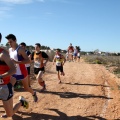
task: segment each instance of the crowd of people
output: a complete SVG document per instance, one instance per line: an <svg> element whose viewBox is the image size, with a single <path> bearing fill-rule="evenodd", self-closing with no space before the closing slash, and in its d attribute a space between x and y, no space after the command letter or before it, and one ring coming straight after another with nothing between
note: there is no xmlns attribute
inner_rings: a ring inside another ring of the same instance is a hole
<svg viewBox="0 0 120 120"><path fill-rule="evenodd" d="M31 63L33 63L34 69L34 73L39 85L43 88L39 91L42 92L46 90L46 84L42 77L45 71L45 67L48 61L49 61L49 57L45 52L41 51L41 47L40 43L36 43L34 47L35 50L31 53L30 51L26 49L26 43L22 42L19 44L17 43L17 39L15 35L11 34L10 34L5 37L10 47L8 51L0 47L0 99L2 100L4 109L5 109L5 115L4 113L1 117L5 118L8 117L12 117L18 110L21 106L22 106L27 109L28 109L29 105L29 103L25 98L24 96L19 96L19 101L13 107L13 91L16 86L21 82L25 90L31 94L33 98L33 101L36 102L38 101L37 92L32 89L30 81L30 75ZM61 53L60 49L56 49L56 51L55 55L53 59L53 65L56 64L56 69L59 82L60 84L61 82L61 75L64 76L65 74L63 67L66 61L66 58ZM80 60L80 52L76 47L74 48L71 43L69 47L68 46L67 56L67 60L72 61ZM0 32L0 43L2 39L2 34Z"/></svg>

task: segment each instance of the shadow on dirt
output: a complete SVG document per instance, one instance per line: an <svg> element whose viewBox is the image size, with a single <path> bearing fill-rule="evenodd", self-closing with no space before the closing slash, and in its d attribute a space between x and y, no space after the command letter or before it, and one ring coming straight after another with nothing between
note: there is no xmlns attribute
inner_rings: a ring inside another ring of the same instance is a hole
<svg viewBox="0 0 120 120"><path fill-rule="evenodd" d="M108 86L100 84L85 84L73 83L62 83L64 84L75 85L79 85L83 86L81 85L86 86L98 86L107 87L111 87L109 86Z"/></svg>
<svg viewBox="0 0 120 120"><path fill-rule="evenodd" d="M96 118L98 119L96 120L107 120L103 118L98 116L92 116L84 117L86 116L83 117L79 115L75 116L68 116L64 113L60 111L57 109L46 109L54 112L55 112L59 115L58 116L46 114L40 114L31 112L33 113L29 113L19 112L17 113L22 114L22 116L28 116L26 118L22 118L21 116L15 115L13 116L13 120L92 120Z"/></svg>
<svg viewBox="0 0 120 120"><path fill-rule="evenodd" d="M99 96L92 94L82 94L70 92L59 92L47 91L42 92L45 94L52 94L60 96L62 98L75 98L79 97L84 99L91 98L97 98L108 99L112 99L114 98L110 98L105 96L97 95Z"/></svg>

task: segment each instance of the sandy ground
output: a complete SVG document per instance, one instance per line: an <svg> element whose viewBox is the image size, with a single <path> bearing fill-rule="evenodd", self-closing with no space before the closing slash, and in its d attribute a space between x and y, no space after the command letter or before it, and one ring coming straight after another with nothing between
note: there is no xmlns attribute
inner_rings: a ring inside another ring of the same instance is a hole
<svg viewBox="0 0 120 120"><path fill-rule="evenodd" d="M39 91L41 87L40 88L32 73L32 78L31 80L32 84L32 88L37 91L37 94L39 99L37 103L34 103L31 94L27 92L22 89L15 91L14 98L14 102L18 101L19 94L23 96L28 100L30 105L28 110L21 107L17 113L11 118L7 118L7 119L8 120L107 120L120 119L120 87L117 86L120 85L120 79L119 79L113 74L108 71L104 66L95 64L90 64L86 63L82 60L81 59L80 63L71 62L67 62L64 66L65 76L61 76L62 82L60 85L58 82L57 75L55 69L55 65L53 65L49 62L46 67L46 71L43 77L43 78L46 82L47 87L47 91L40 93ZM4 110L2 106L2 102L0 100L0 114L4 114ZM0 120L6 120L6 119L4 119L0 118Z"/></svg>

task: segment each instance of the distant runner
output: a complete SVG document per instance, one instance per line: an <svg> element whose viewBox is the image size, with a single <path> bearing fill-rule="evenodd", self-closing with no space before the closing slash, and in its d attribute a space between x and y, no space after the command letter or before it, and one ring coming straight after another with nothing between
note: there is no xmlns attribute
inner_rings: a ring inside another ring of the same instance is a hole
<svg viewBox="0 0 120 120"><path fill-rule="evenodd" d="M75 46L74 51L73 58L75 62L77 59L78 50L77 46Z"/></svg>
<svg viewBox="0 0 120 120"><path fill-rule="evenodd" d="M80 51L78 51L77 56L77 61L80 62Z"/></svg>
<svg viewBox="0 0 120 120"><path fill-rule="evenodd" d="M61 75L65 76L63 75L65 75L63 68L63 66L66 61L65 57L60 53L60 49L57 49L56 51L56 55L54 57L53 62L53 66L55 61L56 63L56 69L59 81L60 84L61 82L60 73L61 71Z"/></svg>
<svg viewBox="0 0 120 120"><path fill-rule="evenodd" d="M67 50L68 52L68 58L69 62L72 61L73 61L73 59L74 47L73 48L72 43L70 43L70 45Z"/></svg>

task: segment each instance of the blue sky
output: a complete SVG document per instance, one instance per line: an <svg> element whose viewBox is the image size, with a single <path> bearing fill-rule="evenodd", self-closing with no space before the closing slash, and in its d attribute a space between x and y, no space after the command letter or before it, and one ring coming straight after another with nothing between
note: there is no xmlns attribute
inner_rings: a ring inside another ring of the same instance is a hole
<svg viewBox="0 0 120 120"><path fill-rule="evenodd" d="M120 52L120 0L0 0L0 31L3 35L2 44L6 44L7 40L4 37L10 33L16 35L18 43L22 42L26 42L27 45L33 45L38 42L42 45L48 46L51 48L56 48L67 49L67 48L71 42L75 46L80 46L82 51L93 51L97 49L101 51L110 52Z"/></svg>

